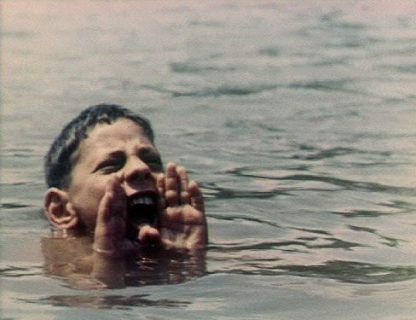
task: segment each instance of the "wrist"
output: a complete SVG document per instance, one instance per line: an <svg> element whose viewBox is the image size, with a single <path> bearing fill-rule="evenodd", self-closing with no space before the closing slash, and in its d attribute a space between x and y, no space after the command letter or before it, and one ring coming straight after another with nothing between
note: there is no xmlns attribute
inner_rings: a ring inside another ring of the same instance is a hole
<svg viewBox="0 0 416 320"><path fill-rule="evenodd" d="M92 249L94 253L99 255L100 256L110 258L120 258L124 257L124 253L123 250L118 250L112 246L112 248L105 248L101 247L94 243L92 247Z"/></svg>

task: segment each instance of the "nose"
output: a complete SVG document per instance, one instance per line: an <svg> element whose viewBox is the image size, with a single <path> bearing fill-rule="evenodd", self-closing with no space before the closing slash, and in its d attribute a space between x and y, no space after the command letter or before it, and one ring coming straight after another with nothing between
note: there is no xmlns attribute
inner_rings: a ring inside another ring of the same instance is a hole
<svg viewBox="0 0 416 320"><path fill-rule="evenodd" d="M124 174L124 180L126 184L130 187L135 187L140 186L151 180L152 174L151 176L151 171L148 165L140 159L136 157L129 159L125 167Z"/></svg>

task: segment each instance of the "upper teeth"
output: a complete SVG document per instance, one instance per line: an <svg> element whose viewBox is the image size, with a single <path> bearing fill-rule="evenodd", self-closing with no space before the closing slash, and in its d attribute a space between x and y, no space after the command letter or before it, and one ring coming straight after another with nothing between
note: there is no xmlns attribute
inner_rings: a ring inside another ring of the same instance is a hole
<svg viewBox="0 0 416 320"><path fill-rule="evenodd" d="M148 205L152 205L154 203L152 198L148 196L141 196L143 197L139 197L132 200L131 205L143 204Z"/></svg>

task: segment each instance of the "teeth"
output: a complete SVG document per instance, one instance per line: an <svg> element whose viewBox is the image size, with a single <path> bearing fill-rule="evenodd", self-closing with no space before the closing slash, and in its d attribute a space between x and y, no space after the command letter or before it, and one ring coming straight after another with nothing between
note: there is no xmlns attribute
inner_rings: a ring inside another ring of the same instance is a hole
<svg viewBox="0 0 416 320"><path fill-rule="evenodd" d="M149 205L153 205L154 202L152 198L148 196L141 196L143 197L139 197L132 200L131 205L136 205L140 204Z"/></svg>

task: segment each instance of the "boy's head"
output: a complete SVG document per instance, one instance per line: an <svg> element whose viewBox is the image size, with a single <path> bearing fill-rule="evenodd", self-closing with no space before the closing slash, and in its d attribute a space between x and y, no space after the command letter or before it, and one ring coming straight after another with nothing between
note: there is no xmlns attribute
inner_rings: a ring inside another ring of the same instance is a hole
<svg viewBox="0 0 416 320"><path fill-rule="evenodd" d="M164 171L160 155L154 144L154 137L152 128L148 120L121 106L103 104L90 107L84 111L67 125L53 143L45 159L45 168L46 180L49 188L45 196L44 206L46 215L55 227L63 230L86 231L94 231L98 211L103 197L110 185L118 184L116 188L122 190L122 196L131 226L156 223L158 194L156 183L157 177Z"/></svg>
<svg viewBox="0 0 416 320"><path fill-rule="evenodd" d="M98 124L110 124L121 118L125 118L131 120L143 129L144 133L153 144L154 142L154 134L150 123L146 118L134 113L128 109L118 105L110 104L99 104L88 108L82 112L68 124L64 128L52 144L45 158L44 166L46 182L48 187L54 187L62 189L67 188L70 183L70 176L74 163L74 156L81 142L88 137L88 133Z"/></svg>

